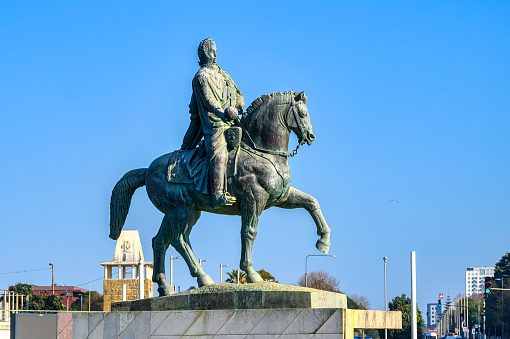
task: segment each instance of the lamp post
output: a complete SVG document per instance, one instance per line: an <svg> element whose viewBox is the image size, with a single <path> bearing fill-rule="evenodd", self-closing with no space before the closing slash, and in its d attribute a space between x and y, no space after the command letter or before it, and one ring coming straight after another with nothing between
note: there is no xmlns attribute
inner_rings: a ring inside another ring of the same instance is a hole
<svg viewBox="0 0 510 339"><path fill-rule="evenodd" d="M173 257L171 254L170 259L170 281L171 293L175 292L174 291L173 278L173 260L176 259L181 259L183 258L179 256L177 257Z"/></svg>
<svg viewBox="0 0 510 339"><path fill-rule="evenodd" d="M201 265L202 262L210 262L210 260L208 259L199 259L199 264Z"/></svg>
<svg viewBox="0 0 510 339"><path fill-rule="evenodd" d="M224 267L228 267L231 265L227 264L220 264L220 277L219 282L222 283L222 268Z"/></svg>
<svg viewBox="0 0 510 339"><path fill-rule="evenodd" d="M305 261L305 287L307 287L307 263L308 257L313 256L325 256L335 258L337 257L334 255L329 255L323 254L325 255L307 255Z"/></svg>
<svg viewBox="0 0 510 339"><path fill-rule="evenodd" d="M384 309L386 312L387 308L387 294L386 269L386 264L388 259L387 257L383 257L384 265ZM387 329L385 329L385 339L387 339Z"/></svg>
<svg viewBox="0 0 510 339"><path fill-rule="evenodd" d="M51 266L52 272L52 294L54 294L54 265L51 263L48 264Z"/></svg>

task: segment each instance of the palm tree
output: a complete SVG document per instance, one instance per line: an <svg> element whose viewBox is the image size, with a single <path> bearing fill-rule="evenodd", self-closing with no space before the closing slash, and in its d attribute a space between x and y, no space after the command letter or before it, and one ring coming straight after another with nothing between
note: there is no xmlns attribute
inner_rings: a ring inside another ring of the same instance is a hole
<svg viewBox="0 0 510 339"><path fill-rule="evenodd" d="M238 270L240 269L234 269L230 272L226 272L226 274L230 277L225 281L228 283L238 283L237 279L239 274L239 283L244 284L246 283L246 273L243 271Z"/></svg>

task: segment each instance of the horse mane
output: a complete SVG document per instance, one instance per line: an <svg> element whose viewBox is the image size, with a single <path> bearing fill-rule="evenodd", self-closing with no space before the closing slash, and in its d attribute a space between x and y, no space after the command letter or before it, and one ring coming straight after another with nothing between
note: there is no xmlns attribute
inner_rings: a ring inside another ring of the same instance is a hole
<svg viewBox="0 0 510 339"><path fill-rule="evenodd" d="M257 110L263 103L266 103L274 99L282 101L285 99L290 97L294 95L294 91L286 91L284 92L277 92L269 94L263 95L254 100L246 110L244 114L243 113L243 118L244 118L249 115L253 112Z"/></svg>

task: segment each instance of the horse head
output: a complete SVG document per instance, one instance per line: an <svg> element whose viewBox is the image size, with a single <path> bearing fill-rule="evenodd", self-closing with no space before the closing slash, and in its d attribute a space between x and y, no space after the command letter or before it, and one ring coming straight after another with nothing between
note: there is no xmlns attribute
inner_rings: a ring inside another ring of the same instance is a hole
<svg viewBox="0 0 510 339"><path fill-rule="evenodd" d="M259 97L248 107L241 121L243 126L247 131L249 144L257 150L265 150L272 152L286 153L288 151L289 139L289 135L291 131L297 135L299 144L297 148L289 155L293 156L301 145L307 143L309 146L315 139L309 117L308 110L306 106L307 98L304 92L289 92L282 93L278 92Z"/></svg>
<svg viewBox="0 0 510 339"><path fill-rule="evenodd" d="M310 118L306 104L307 102L307 98L304 91L296 93L293 98L291 97L290 107L286 113L284 120L289 129L293 131L297 135L298 139L299 145L306 143L310 146L316 137L313 133L312 126L310 122Z"/></svg>

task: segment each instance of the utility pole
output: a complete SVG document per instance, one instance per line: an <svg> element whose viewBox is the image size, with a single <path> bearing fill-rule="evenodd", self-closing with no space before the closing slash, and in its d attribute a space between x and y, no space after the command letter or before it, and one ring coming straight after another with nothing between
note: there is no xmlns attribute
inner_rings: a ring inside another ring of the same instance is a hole
<svg viewBox="0 0 510 339"><path fill-rule="evenodd" d="M385 312L387 309L387 287L386 270L386 264L388 259L387 257L383 257L384 265L384 308ZM387 330L385 327L385 339L387 339ZM306 276L305 274L305 278L306 280Z"/></svg>
<svg viewBox="0 0 510 339"><path fill-rule="evenodd" d="M48 264L51 266L52 272L52 294L54 294L54 265L51 263Z"/></svg>
<svg viewBox="0 0 510 339"><path fill-rule="evenodd" d="M412 324L411 329L412 327L411 338L413 339L417 339L417 306L416 283L416 252L412 250L411 255L411 291L412 301L411 305L412 311Z"/></svg>

